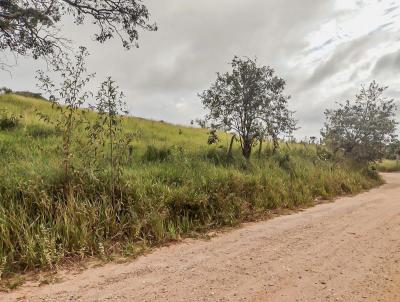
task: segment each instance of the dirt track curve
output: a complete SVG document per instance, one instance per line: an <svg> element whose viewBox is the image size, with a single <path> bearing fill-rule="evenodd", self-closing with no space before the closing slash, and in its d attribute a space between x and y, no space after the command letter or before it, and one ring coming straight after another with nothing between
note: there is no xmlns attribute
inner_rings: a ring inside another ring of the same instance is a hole
<svg viewBox="0 0 400 302"><path fill-rule="evenodd" d="M384 174L387 184L381 187L354 197L341 198L334 203L320 205L292 215L279 217L265 222L254 223L218 236L208 241L198 240L186 240L182 243L159 249L130 263L124 264L111 263L101 267L89 269L78 275L67 275L66 280L60 283L42 286L26 285L14 292L0 294L0 301L158 301L308 301L381 301L400 302L400 174Z"/></svg>

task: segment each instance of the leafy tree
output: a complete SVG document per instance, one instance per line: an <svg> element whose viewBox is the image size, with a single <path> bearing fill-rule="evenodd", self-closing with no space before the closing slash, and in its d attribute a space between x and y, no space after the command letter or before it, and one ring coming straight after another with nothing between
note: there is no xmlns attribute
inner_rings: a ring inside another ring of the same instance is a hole
<svg viewBox="0 0 400 302"><path fill-rule="evenodd" d="M272 68L265 66L258 66L257 61L247 58L240 58L235 56L231 62L232 72L221 73L217 73L217 80L210 88L199 95L205 108L209 110L206 120L210 121L215 125L225 130L237 132L241 145L242 153L245 158L250 158L253 147L260 138L265 134L270 135L276 143L279 135L286 132L290 133L294 128L295 121L291 117L292 113L287 108L287 103L288 97L282 94L286 83L283 79L275 76Z"/></svg>
<svg viewBox="0 0 400 302"><path fill-rule="evenodd" d="M282 79L276 79L272 82L274 89L273 87L272 101L270 105L269 109L264 112L265 116L262 118L266 124L266 134L272 139L273 145L273 152L275 153L279 146L279 136L282 134L289 136L298 128L296 127L297 121L293 117L293 112L288 109L288 96L283 95L283 91L285 84ZM260 144L260 150L261 152L262 141L261 137Z"/></svg>
<svg viewBox="0 0 400 302"><path fill-rule="evenodd" d="M393 141L387 146L386 151L385 158L395 160L393 159L397 159L400 155L400 141L397 139L396 139Z"/></svg>
<svg viewBox="0 0 400 302"><path fill-rule="evenodd" d="M119 38L125 48L138 45L139 29L152 31L157 29L156 25L149 23L149 14L148 10L141 0L24 0L0 0L0 49L7 50L19 55L31 55L35 59L51 55L58 51L63 52L67 40L62 36L60 24L62 17L67 15L72 17L75 24L80 25L89 19L91 23L97 26L98 30L94 35L95 40L101 43L114 37Z"/></svg>
<svg viewBox="0 0 400 302"><path fill-rule="evenodd" d="M387 87L379 86L374 80L367 89L363 86L360 92L353 101L348 100L344 103L339 105L338 109L325 111L326 120L324 129L320 130L325 142L335 151L341 150L349 157L361 162L375 161L381 159L384 155L386 146L395 140L397 123L395 119L395 113L397 108L393 99L384 98L383 94Z"/></svg>

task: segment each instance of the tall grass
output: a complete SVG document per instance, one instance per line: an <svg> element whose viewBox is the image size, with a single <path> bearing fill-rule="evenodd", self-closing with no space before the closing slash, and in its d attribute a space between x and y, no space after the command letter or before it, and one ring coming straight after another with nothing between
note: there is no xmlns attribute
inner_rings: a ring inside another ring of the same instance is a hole
<svg viewBox="0 0 400 302"><path fill-rule="evenodd" d="M375 165L378 170L382 172L395 172L400 171L400 161L398 160L383 160Z"/></svg>
<svg viewBox="0 0 400 302"><path fill-rule="evenodd" d="M83 134L75 140L73 147L77 155L73 160L74 172L70 180L71 190L65 190L64 184L66 176L60 168L62 161L59 130L40 121L35 113L35 109L50 115L57 114L46 101L11 95L0 96L0 108L5 108L8 112L23 116L16 127L0 133L0 265L5 273L40 268L52 268L65 258L89 255L105 256L115 252L134 253L137 246L158 244L212 228L233 225L253 219L271 209L282 208L293 208L312 204L316 197L330 198L339 195L359 192L381 183L376 174L353 166L342 159L322 157L314 145L285 144L276 155L272 154L272 144L266 144L259 159L256 155L249 161L243 160L237 145L232 156L226 156L230 138L223 133L219 135L222 140L218 146L207 146L207 130L189 128L136 118L124 118L124 131L134 134L135 139L126 155L122 178L111 195L107 166L102 169L93 169L88 163L89 154L85 152L85 139ZM111 200L110 195L117 196L118 203Z"/></svg>

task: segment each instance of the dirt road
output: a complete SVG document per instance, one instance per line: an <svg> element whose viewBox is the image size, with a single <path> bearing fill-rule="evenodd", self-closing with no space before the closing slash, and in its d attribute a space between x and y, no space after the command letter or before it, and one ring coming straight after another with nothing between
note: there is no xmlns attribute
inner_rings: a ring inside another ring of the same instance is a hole
<svg viewBox="0 0 400 302"><path fill-rule="evenodd" d="M366 301L400 301L400 174L384 174L387 184L381 187L354 197L341 198L334 203L320 205L292 215L279 217L265 222L254 223L221 235L208 241L188 240L183 243L159 249L128 264L112 264L88 270L80 274L67 276L66 280L60 283L38 287L27 285L12 293L0 293L0 301L180 301Z"/></svg>

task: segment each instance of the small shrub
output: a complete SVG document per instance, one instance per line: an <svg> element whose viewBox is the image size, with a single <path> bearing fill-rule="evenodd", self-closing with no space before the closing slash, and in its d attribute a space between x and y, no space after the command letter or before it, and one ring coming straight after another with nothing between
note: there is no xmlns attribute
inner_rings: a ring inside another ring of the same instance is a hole
<svg viewBox="0 0 400 302"><path fill-rule="evenodd" d="M348 194L352 192L352 191L351 187L347 184L343 182L340 186L343 193Z"/></svg>
<svg viewBox="0 0 400 302"><path fill-rule="evenodd" d="M209 136L208 137L207 143L210 145L216 144L216 143L220 142L220 140L217 134L217 130L215 129L211 129L208 133Z"/></svg>
<svg viewBox="0 0 400 302"><path fill-rule="evenodd" d="M216 165L223 165L228 163L231 161L231 157L228 156L226 151L225 148L221 148L217 149L209 149L205 156L207 160L215 164Z"/></svg>
<svg viewBox="0 0 400 302"><path fill-rule="evenodd" d="M379 180L380 178L379 174L375 167L370 167L372 168L365 168L364 173L368 178L375 180Z"/></svg>
<svg viewBox="0 0 400 302"><path fill-rule="evenodd" d="M292 166L291 165L291 160L290 155L286 153L284 154L276 153L274 157L275 161L278 163L279 167L285 170L291 170Z"/></svg>
<svg viewBox="0 0 400 302"><path fill-rule="evenodd" d="M61 134L61 132L56 130L57 129L42 126L40 125L31 125L27 127L27 135L34 138L46 138L54 135Z"/></svg>
<svg viewBox="0 0 400 302"><path fill-rule="evenodd" d="M11 94L12 92L12 90L11 89L6 87L2 87L1 89L0 87L0 94L4 93L5 94Z"/></svg>
<svg viewBox="0 0 400 302"><path fill-rule="evenodd" d="M165 162L169 160L171 156L171 149L167 147L157 147L153 145L149 145L146 150L146 151L143 156L143 159L147 161L152 162L158 161L161 162Z"/></svg>
<svg viewBox="0 0 400 302"><path fill-rule="evenodd" d="M0 113L0 130L9 130L13 129L17 127L19 123L19 118L14 114L7 114L9 113L5 110L2 110Z"/></svg>
<svg viewBox="0 0 400 302"><path fill-rule="evenodd" d="M333 159L333 154L324 148L317 146L317 150L316 148L318 158L321 160L326 161Z"/></svg>
<svg viewBox="0 0 400 302"><path fill-rule="evenodd" d="M28 91L15 91L14 94L30 98L33 98L45 100L45 99L42 95L41 93L37 93Z"/></svg>

